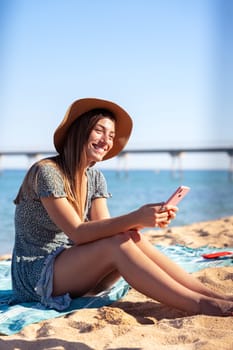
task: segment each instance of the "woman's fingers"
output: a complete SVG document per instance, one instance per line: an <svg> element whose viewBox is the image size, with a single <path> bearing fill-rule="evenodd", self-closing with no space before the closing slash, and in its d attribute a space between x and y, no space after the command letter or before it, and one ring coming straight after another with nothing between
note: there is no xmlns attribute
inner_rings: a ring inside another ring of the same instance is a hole
<svg viewBox="0 0 233 350"><path fill-rule="evenodd" d="M138 212L140 213L141 221L141 226L144 227L165 227L169 225L172 219L174 219L176 215L177 207L170 205L165 205L161 202L162 203L155 203L147 204L140 208Z"/></svg>
<svg viewBox="0 0 233 350"><path fill-rule="evenodd" d="M169 208L165 206L156 213L156 226L160 226L158 227L163 228L167 227L176 216L176 212L178 209L178 208L173 206L169 206Z"/></svg>

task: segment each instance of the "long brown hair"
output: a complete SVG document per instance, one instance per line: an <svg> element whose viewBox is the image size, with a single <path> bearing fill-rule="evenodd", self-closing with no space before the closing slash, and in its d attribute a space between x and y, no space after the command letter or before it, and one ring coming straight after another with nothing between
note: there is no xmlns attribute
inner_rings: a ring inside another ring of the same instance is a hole
<svg viewBox="0 0 233 350"><path fill-rule="evenodd" d="M85 203L82 203L82 185L86 162L86 154L83 150L91 132L98 121L104 117L109 118L115 122L115 118L113 114L107 110L103 109L95 109L83 114L83 115L76 119L69 129L67 133L62 152L58 156L41 160L33 165L29 170L18 193L14 203L17 204L23 199L23 193L28 193L29 189L35 187L37 182L36 179L39 168L44 164L51 164L59 170L63 178L65 191L67 195L67 199L74 207L81 219L83 220Z"/></svg>

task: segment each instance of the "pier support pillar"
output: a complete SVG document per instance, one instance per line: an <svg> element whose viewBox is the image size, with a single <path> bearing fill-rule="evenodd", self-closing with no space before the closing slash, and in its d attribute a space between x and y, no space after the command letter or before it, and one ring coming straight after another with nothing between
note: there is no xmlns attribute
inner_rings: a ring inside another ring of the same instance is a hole
<svg viewBox="0 0 233 350"><path fill-rule="evenodd" d="M123 174L124 177L127 177L128 175L128 163L127 161L128 157L128 153L123 153L125 154L119 154L117 158L118 159L117 172L117 176L120 177L120 174Z"/></svg>
<svg viewBox="0 0 233 350"><path fill-rule="evenodd" d="M172 158L172 160L171 173L172 177L176 178L180 178L180 180L183 176L182 159L181 159L184 153L180 151L171 151L169 152ZM176 165L177 163L177 167Z"/></svg>
<svg viewBox="0 0 233 350"><path fill-rule="evenodd" d="M3 155L0 154L0 175L3 169L2 168L2 161Z"/></svg>
<svg viewBox="0 0 233 350"><path fill-rule="evenodd" d="M228 172L228 176L230 181L233 181L233 151L229 151L227 152L230 158L229 168Z"/></svg>

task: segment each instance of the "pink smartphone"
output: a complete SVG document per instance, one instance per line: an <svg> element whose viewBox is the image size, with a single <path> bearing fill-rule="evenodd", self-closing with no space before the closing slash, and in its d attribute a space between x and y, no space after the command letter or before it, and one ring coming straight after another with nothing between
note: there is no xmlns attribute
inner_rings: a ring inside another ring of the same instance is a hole
<svg viewBox="0 0 233 350"><path fill-rule="evenodd" d="M190 187L185 186L181 186L177 188L177 189L172 195L165 203L165 205L172 205L176 206L185 196L189 191L190 189Z"/></svg>

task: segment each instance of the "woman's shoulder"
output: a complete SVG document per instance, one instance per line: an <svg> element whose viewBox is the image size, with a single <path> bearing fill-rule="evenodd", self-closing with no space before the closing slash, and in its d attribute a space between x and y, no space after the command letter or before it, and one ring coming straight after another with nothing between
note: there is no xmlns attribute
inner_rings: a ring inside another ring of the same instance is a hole
<svg viewBox="0 0 233 350"><path fill-rule="evenodd" d="M48 171L50 170L52 171L56 170L57 172L58 170L59 169L56 161L52 158L46 158L44 159L43 159L36 163L35 166L36 166L38 170L44 170L44 169Z"/></svg>
<svg viewBox="0 0 233 350"><path fill-rule="evenodd" d="M37 175L45 177L50 176L61 176L61 171L55 161L54 161L50 159L45 159L41 161L40 161L33 166L36 167L32 171L36 173Z"/></svg>
<svg viewBox="0 0 233 350"><path fill-rule="evenodd" d="M36 192L39 197L51 195L51 194L55 196L55 197L60 196L64 196L65 194L63 177L61 172L59 168L56 164L55 162L49 161L38 162L35 178L34 187Z"/></svg>

